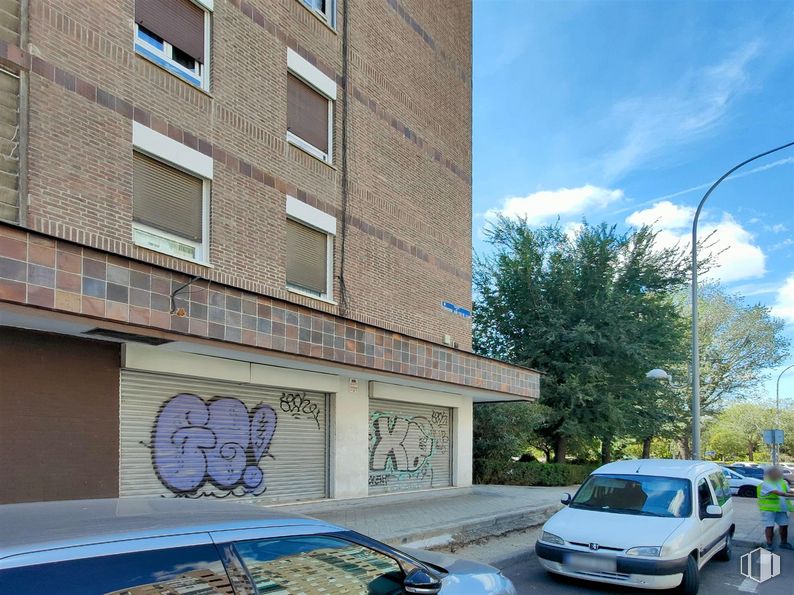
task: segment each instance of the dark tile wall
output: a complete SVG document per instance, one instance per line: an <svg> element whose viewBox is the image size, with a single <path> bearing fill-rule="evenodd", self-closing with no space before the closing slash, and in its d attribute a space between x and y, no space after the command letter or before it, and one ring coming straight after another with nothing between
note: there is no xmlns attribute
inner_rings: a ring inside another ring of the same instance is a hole
<svg viewBox="0 0 794 595"><path fill-rule="evenodd" d="M0 300L222 341L422 378L536 398L539 393L539 373L326 313L205 280L198 280L177 295L174 306L186 308L187 317L172 315L171 293L192 279L187 275L9 226L0 225Z"/></svg>

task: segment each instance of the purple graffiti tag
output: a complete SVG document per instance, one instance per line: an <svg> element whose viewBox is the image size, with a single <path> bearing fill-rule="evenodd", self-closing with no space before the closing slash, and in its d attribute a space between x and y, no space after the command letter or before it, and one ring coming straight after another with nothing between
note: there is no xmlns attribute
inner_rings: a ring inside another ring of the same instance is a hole
<svg viewBox="0 0 794 595"><path fill-rule="evenodd" d="M174 492L178 493L195 491L205 480L206 472L205 450L215 447L215 437L212 431L205 427L209 419L209 413L203 400L194 394L178 394L168 401L162 408L156 422L153 434L152 454L154 467L164 485Z"/></svg>
<svg viewBox="0 0 794 595"><path fill-rule="evenodd" d="M173 397L163 405L154 423L152 446L152 463L160 480L172 492L183 495L195 495L206 483L210 483L227 495L260 495L266 488L263 472L259 466L261 459L267 452L275 432L277 417L272 407L262 402L251 411L239 399L228 397L216 397L208 403L196 395L183 393Z"/></svg>
<svg viewBox="0 0 794 595"><path fill-rule="evenodd" d="M224 489L230 489L239 484L247 463L246 451L249 444L249 413L247 408L242 402L233 398L224 397L213 400L209 406L210 413L208 426L215 436L216 440L216 447L206 452L207 464L207 472L212 482Z"/></svg>

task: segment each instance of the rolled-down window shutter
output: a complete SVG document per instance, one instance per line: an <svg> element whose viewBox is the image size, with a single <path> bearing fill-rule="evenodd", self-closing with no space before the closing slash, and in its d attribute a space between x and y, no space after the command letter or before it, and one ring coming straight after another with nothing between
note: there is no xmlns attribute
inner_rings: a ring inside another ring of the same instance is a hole
<svg viewBox="0 0 794 595"><path fill-rule="evenodd" d="M326 234L292 220L287 219L287 237L286 244L287 258L286 275L288 284L320 294L327 293L327 251L328 243Z"/></svg>
<svg viewBox="0 0 794 595"><path fill-rule="evenodd" d="M328 153L329 125L329 99L293 75L288 73L288 131L325 153Z"/></svg>
<svg viewBox="0 0 794 595"><path fill-rule="evenodd" d="M133 217L136 221L196 242L202 242L203 180L140 153L133 153Z"/></svg>
<svg viewBox="0 0 794 595"><path fill-rule="evenodd" d="M197 61L203 64L205 43L204 33L205 11L189 0L135 0L135 22L189 55Z"/></svg>

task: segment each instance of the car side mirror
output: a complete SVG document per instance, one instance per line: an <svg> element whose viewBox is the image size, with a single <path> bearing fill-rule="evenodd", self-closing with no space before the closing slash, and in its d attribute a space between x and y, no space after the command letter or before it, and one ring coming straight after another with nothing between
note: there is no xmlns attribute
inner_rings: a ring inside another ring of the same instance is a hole
<svg viewBox="0 0 794 595"><path fill-rule="evenodd" d="M720 506L711 504L707 506L703 518L722 518L723 514L722 508Z"/></svg>
<svg viewBox="0 0 794 595"><path fill-rule="evenodd" d="M567 506L571 503L572 499L571 495L568 493L564 493L560 501L562 504Z"/></svg>
<svg viewBox="0 0 794 595"><path fill-rule="evenodd" d="M422 568L415 568L404 578L403 586L406 593L420 595L435 595L439 593L443 585L441 579L435 575Z"/></svg>

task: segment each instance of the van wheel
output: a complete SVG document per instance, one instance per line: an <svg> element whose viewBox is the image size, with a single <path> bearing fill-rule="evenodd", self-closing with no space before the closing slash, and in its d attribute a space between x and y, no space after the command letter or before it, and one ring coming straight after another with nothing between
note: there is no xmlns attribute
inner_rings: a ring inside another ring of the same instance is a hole
<svg viewBox="0 0 794 595"><path fill-rule="evenodd" d="M697 595L699 588L699 572L697 560L694 555L690 555L687 561L687 565L683 577L682 581L677 591L683 595Z"/></svg>
<svg viewBox="0 0 794 595"><path fill-rule="evenodd" d="M741 486L738 491L737 495L741 497L756 497L756 489L751 486Z"/></svg>
<svg viewBox="0 0 794 595"><path fill-rule="evenodd" d="M722 561L730 561L732 557L732 533L728 533L726 537L726 542L724 547L721 551L716 554L715 559Z"/></svg>

